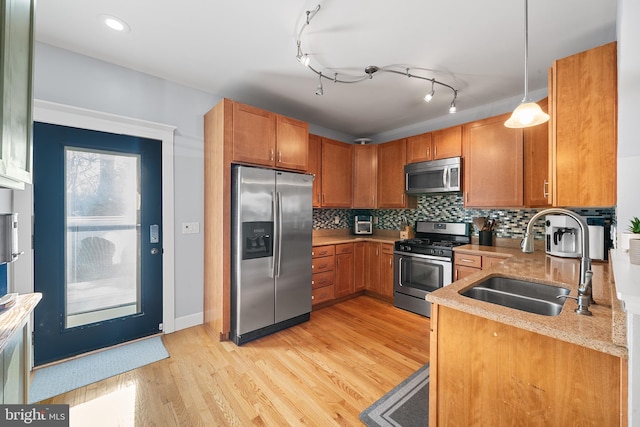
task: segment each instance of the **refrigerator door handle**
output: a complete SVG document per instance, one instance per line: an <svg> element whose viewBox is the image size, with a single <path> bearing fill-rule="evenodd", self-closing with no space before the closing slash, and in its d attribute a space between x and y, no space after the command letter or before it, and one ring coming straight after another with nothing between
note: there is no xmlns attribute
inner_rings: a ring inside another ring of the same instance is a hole
<svg viewBox="0 0 640 427"><path fill-rule="evenodd" d="M277 191L277 236L276 234L278 242L277 247L277 265L275 273L276 278L280 276L281 264L282 243L283 225L282 200L282 193Z"/></svg>
<svg viewBox="0 0 640 427"><path fill-rule="evenodd" d="M277 259L276 259L278 248L278 242L276 238L273 238L273 255L271 258L271 268L269 274L269 278L276 278L276 269ZM277 192L271 192L272 199L273 215L274 219L277 218L278 205L277 202ZM273 233L275 237L279 235L279 231L277 228L277 222L274 221L274 228Z"/></svg>

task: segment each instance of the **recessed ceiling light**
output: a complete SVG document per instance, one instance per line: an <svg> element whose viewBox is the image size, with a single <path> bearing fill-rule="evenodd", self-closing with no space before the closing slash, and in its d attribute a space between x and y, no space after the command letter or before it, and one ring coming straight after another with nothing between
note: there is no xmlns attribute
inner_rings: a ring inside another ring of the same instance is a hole
<svg viewBox="0 0 640 427"><path fill-rule="evenodd" d="M109 28L115 31L122 32L130 32L130 26L126 22L119 18L112 15L103 14L99 16L100 21Z"/></svg>

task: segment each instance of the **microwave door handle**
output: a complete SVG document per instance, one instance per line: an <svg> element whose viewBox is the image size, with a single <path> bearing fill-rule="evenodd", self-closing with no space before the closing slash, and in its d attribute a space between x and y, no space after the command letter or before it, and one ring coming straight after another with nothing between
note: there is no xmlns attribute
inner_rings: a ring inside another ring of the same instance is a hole
<svg viewBox="0 0 640 427"><path fill-rule="evenodd" d="M448 188L447 182L448 180L448 176L449 168L445 166L443 169L443 180L442 185L443 183L443 188L446 189Z"/></svg>
<svg viewBox="0 0 640 427"><path fill-rule="evenodd" d="M409 191L409 172L405 172L405 191Z"/></svg>

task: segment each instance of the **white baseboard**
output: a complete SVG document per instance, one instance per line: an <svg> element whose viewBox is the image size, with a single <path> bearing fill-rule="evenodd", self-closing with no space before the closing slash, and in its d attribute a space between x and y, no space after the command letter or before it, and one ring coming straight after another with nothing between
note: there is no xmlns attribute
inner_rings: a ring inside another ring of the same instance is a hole
<svg viewBox="0 0 640 427"><path fill-rule="evenodd" d="M176 331L198 325L203 324L204 320L203 312L193 314L177 318L175 320L174 326Z"/></svg>

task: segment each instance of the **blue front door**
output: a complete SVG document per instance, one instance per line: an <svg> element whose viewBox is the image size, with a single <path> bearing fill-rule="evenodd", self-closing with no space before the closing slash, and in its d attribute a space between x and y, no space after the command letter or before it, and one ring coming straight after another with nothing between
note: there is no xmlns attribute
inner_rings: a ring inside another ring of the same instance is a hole
<svg viewBox="0 0 640 427"><path fill-rule="evenodd" d="M35 290L44 296L34 312L34 363L39 365L157 333L162 325L162 290L161 141L42 123L34 123L34 270Z"/></svg>

